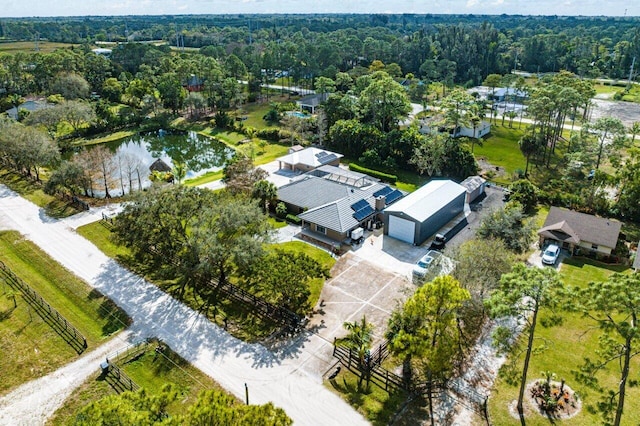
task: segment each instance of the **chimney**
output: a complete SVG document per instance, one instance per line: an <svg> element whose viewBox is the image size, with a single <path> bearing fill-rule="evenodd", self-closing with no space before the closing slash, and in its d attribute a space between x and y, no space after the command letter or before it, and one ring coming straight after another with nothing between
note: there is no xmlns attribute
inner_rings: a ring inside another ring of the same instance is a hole
<svg viewBox="0 0 640 426"><path fill-rule="evenodd" d="M381 211L384 209L386 202L386 196L381 196L383 195L379 196L375 199L375 207L376 211Z"/></svg>

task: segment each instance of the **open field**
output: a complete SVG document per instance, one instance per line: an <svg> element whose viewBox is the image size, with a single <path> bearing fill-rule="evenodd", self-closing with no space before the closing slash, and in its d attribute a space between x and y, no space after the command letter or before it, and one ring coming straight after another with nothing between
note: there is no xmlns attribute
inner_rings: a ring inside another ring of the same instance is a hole
<svg viewBox="0 0 640 426"><path fill-rule="evenodd" d="M32 41L14 41L12 42L0 42L0 53L13 53L24 52L22 53L36 52L36 44ZM37 51L44 53L50 53L57 49L64 48L71 48L74 44L44 41L39 41L37 45L38 47Z"/></svg>
<svg viewBox="0 0 640 426"><path fill-rule="evenodd" d="M535 346L546 343L548 347L544 352L532 356L528 377L529 382L542 377L542 372L549 371L556 373L558 380L563 379L579 394L583 401L583 407L579 414L570 420L556 422L562 424L591 425L602 425L602 419L596 414L589 413L588 406L597 403L598 395L585 386L576 381L572 372L582 364L584 355L593 357L598 347L598 332L589 321L576 314L562 313L563 323L549 328L542 326L550 317L550 312L544 311L536 333L539 339ZM603 280L612 273L625 270L624 266L610 266L586 258L572 258L564 260L560 272L565 284L573 286L584 286L590 282ZM520 422L509 414L508 404L517 399L518 386L509 384L502 377L497 380L489 401L489 410L492 423L496 425L516 425ZM623 424L631 424L634 420L640 418L640 389L633 387L627 389L627 394ZM617 385L619 370L611 366L601 378L601 385L608 389L614 389ZM548 425L553 423L537 414L532 413L527 418L527 425ZM632 371L638 371L640 360L636 359L632 361ZM519 358L518 368L522 368L522 357Z"/></svg>
<svg viewBox="0 0 640 426"><path fill-rule="evenodd" d="M520 130L515 122L513 128L503 127L500 125L492 125L490 136L482 141L482 147L477 144L474 147L474 154L477 159L485 158L487 162L504 170L504 175L500 176L497 175L493 180L501 184L509 184L515 171L520 170L524 171L526 164L526 160L519 148L518 142L524 133L525 125Z"/></svg>
<svg viewBox="0 0 640 426"><path fill-rule="evenodd" d="M172 415L183 414L195 400L201 391L209 389L223 390L220 386L209 377L188 363L168 348L161 354L154 351L158 343L152 343L143 354L119 365L124 372L135 382L152 395L159 394L164 386L170 384L178 391L178 399L169 405L168 412ZM72 425L79 410L89 404L115 392L105 380L97 372L81 386L75 390L62 406L47 423L53 425Z"/></svg>
<svg viewBox="0 0 640 426"><path fill-rule="evenodd" d="M85 336L89 349L97 346L112 334L126 326L128 320L125 314L110 301L54 261L32 243L24 239L16 231L0 232L0 260L42 297ZM2 357L0 357L0 371L11 371L13 374L3 374L3 379L0 383L0 394L19 384L41 376L65 364L77 356L75 350L69 345L36 313L19 292L14 291L3 281L0 290L3 294L0 303L0 341L2 341Z"/></svg>

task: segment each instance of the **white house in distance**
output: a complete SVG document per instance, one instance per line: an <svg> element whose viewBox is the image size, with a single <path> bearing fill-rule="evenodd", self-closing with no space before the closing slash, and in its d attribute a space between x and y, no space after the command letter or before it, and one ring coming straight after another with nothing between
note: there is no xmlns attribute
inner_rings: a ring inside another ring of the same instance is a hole
<svg viewBox="0 0 640 426"><path fill-rule="evenodd" d="M340 160L344 155L337 153L313 147L310 147L305 149L291 152L288 154L277 159L280 169L286 169L298 172L308 172L325 165L339 166Z"/></svg>
<svg viewBox="0 0 640 426"><path fill-rule="evenodd" d="M454 137L464 137L481 138L490 133L491 125L488 121L480 121L475 127L471 126L465 126L461 125L454 129L448 131ZM430 134L435 131L438 132L446 132L447 129L442 128L437 124L438 120L435 116L430 118L424 118L419 120L419 131L423 134Z"/></svg>
<svg viewBox="0 0 640 426"><path fill-rule="evenodd" d="M419 246L444 226L460 215L464 215L464 210L467 193L466 188L450 180L432 180L427 184L388 207L384 209L384 234L402 241Z"/></svg>

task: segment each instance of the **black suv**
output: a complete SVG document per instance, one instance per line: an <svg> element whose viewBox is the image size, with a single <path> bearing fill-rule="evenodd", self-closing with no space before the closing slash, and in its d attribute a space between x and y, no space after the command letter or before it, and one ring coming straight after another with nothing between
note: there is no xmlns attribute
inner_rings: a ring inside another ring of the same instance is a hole
<svg viewBox="0 0 640 426"><path fill-rule="evenodd" d="M440 234L436 234L436 235L429 248L431 250L443 250L445 247L446 238L444 235Z"/></svg>

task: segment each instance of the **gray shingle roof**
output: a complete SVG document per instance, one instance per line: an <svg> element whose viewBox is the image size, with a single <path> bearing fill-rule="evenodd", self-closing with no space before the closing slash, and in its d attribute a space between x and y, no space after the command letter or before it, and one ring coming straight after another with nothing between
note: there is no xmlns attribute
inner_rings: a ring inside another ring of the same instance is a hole
<svg viewBox="0 0 640 426"><path fill-rule="evenodd" d="M544 232L557 231L567 227L574 232L573 238L577 237L581 241L604 246L606 247L615 248L621 228L621 222L607 218L603 218L592 215L555 207L551 207L543 226L538 232L540 234Z"/></svg>
<svg viewBox="0 0 640 426"><path fill-rule="evenodd" d="M302 179L293 182L283 186L278 189L278 199L286 203L308 209L312 209L319 206L324 205L347 196L350 188L346 186L323 178L312 176L307 176Z"/></svg>
<svg viewBox="0 0 640 426"><path fill-rule="evenodd" d="M349 188L347 194L341 198L317 207L299 215L301 219L341 233L346 232L358 226L360 222L354 218L354 211L351 206L355 203L364 199L375 210L375 200L373 193L383 188L385 185L377 183L365 188L352 188L342 185L345 188Z"/></svg>

